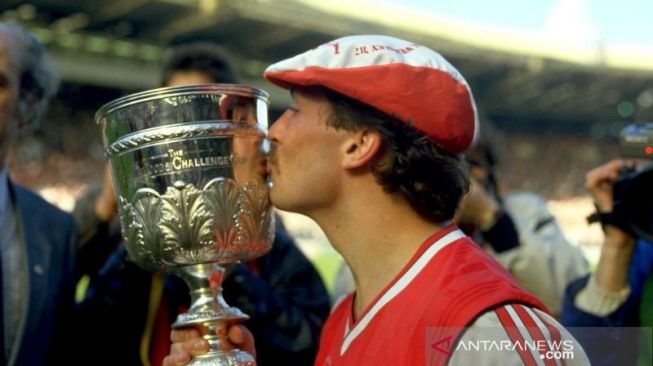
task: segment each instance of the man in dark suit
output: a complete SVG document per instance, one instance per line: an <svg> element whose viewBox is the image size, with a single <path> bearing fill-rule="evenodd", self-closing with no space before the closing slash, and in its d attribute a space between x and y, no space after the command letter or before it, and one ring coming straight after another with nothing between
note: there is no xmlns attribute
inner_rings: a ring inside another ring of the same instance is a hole
<svg viewBox="0 0 653 366"><path fill-rule="evenodd" d="M68 318L73 308L75 276L74 269L77 235L73 218L51 205L35 194L10 182L6 159L8 148L16 139L20 130L37 122L47 107L47 101L56 91L56 76L45 64L46 55L44 48L34 37L18 26L0 22L0 257L0 282L2 293L0 304L0 337L3 347L0 353L0 365L31 365L58 364L56 341L64 339L62 332L68 323Z"/></svg>

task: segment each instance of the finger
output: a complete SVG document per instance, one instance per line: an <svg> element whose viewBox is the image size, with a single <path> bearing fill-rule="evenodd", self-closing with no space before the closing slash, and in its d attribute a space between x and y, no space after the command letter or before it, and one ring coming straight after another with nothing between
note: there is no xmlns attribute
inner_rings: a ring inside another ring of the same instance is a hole
<svg viewBox="0 0 653 366"><path fill-rule="evenodd" d="M237 324L230 327L228 333L229 340L233 343L237 345L238 345L242 344L245 340L245 327L239 324Z"/></svg>
<svg viewBox="0 0 653 366"><path fill-rule="evenodd" d="M173 343L180 343L195 339L201 338L201 332L196 328L186 328L173 330L171 332L170 338Z"/></svg>
<svg viewBox="0 0 653 366"><path fill-rule="evenodd" d="M180 353L189 353L187 352L186 352L186 348L188 348L188 346L185 346L185 343L172 343L171 346L170 352L171 354Z"/></svg>
<svg viewBox="0 0 653 366"><path fill-rule="evenodd" d="M191 356L195 356L203 354L209 351L210 347L208 342L204 338L199 338L180 343L173 343L171 346L171 355L174 354L184 355L187 354Z"/></svg>
<svg viewBox="0 0 653 366"><path fill-rule="evenodd" d="M203 354L209 351L210 347L208 341L202 338L197 339L182 343L184 346L184 351L185 351L191 354L191 356L195 356Z"/></svg>
<svg viewBox="0 0 653 366"><path fill-rule="evenodd" d="M191 358L190 354L186 353L172 353L164 358L163 362L163 366L180 366L188 364L190 362Z"/></svg>
<svg viewBox="0 0 653 366"><path fill-rule="evenodd" d="M586 188L591 189L595 188L600 184L605 182L610 183L614 182L619 176L620 172L623 168L628 166L629 162L619 159L617 159L593 169L589 171L586 175Z"/></svg>
<svg viewBox="0 0 653 366"><path fill-rule="evenodd" d="M253 335L246 327L240 324L237 324L230 327L228 334L229 340L239 348L252 355L255 357L256 353Z"/></svg>
<svg viewBox="0 0 653 366"><path fill-rule="evenodd" d="M605 181L605 174L602 169L597 168L590 171L586 173L585 180L585 186L586 190L591 191L595 189L601 182Z"/></svg>

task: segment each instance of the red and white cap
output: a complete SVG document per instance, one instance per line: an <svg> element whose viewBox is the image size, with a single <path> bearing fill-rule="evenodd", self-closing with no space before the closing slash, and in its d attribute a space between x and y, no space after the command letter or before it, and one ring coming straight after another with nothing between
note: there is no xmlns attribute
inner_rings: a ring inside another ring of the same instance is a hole
<svg viewBox="0 0 653 366"><path fill-rule="evenodd" d="M463 152L475 142L479 127L475 103L469 86L460 73L441 55L426 47L390 36L364 35L345 37L326 43L304 53L269 66L263 74L267 80L284 88L295 86L323 86L381 111L411 125L429 137L432 141L452 154Z"/></svg>

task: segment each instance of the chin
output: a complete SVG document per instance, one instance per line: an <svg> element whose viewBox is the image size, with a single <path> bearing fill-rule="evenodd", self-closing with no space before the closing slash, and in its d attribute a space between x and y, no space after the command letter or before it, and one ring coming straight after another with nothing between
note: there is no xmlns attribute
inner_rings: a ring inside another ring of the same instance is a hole
<svg viewBox="0 0 653 366"><path fill-rule="evenodd" d="M272 180L268 180L269 191L269 195L270 201L275 207L279 207L278 204L279 199L278 198L274 191L276 191L274 182Z"/></svg>
<svg viewBox="0 0 653 366"><path fill-rule="evenodd" d="M285 211L293 212L291 205L290 205L280 197L279 198L278 190L274 188L274 184L273 183L270 189L270 201L273 206L278 209Z"/></svg>

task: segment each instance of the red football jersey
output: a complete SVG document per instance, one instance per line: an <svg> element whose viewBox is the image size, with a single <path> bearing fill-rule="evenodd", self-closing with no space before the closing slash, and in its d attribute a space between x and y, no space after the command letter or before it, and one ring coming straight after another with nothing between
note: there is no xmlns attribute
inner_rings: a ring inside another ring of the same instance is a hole
<svg viewBox="0 0 653 366"><path fill-rule="evenodd" d="M428 238L399 274L395 277L368 307L355 323L352 316L353 294L346 297L335 309L327 321L323 330L316 365L426 365L445 365L448 358L430 350L432 340L450 337L454 340L458 339L463 327L470 325L480 314L506 303L518 303L545 310L541 302L521 289L512 276L453 224Z"/></svg>

